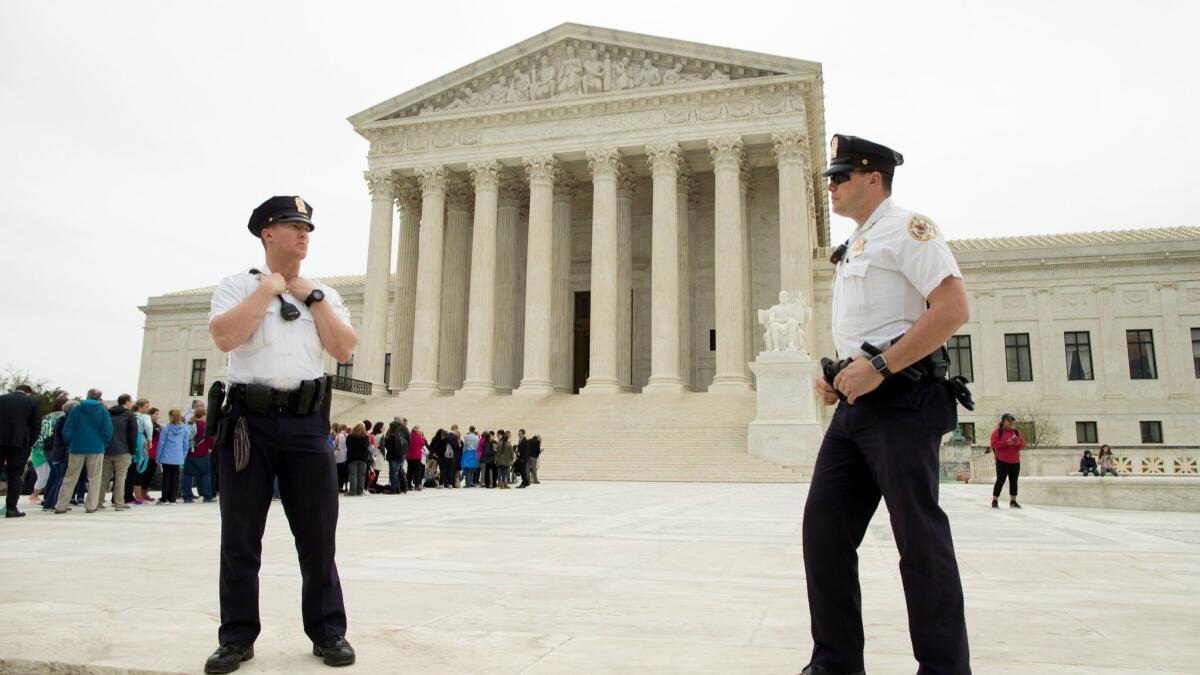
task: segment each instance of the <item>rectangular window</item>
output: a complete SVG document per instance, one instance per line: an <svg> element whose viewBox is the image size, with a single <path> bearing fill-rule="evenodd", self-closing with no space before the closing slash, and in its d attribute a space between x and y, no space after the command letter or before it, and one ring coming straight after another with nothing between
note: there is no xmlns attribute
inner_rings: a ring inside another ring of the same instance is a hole
<svg viewBox="0 0 1200 675"><path fill-rule="evenodd" d="M1005 347L1007 367L1007 379L1011 382L1017 382L1032 381L1031 356L1030 349L1029 334L1025 333L1005 334Z"/></svg>
<svg viewBox="0 0 1200 675"><path fill-rule="evenodd" d="M1162 427L1160 421L1141 421L1140 426L1142 443L1153 444L1159 444L1163 443Z"/></svg>
<svg viewBox="0 0 1200 675"><path fill-rule="evenodd" d="M975 429L975 423L965 423L959 423L960 433L966 438L969 444L975 444L976 440Z"/></svg>
<svg viewBox="0 0 1200 675"><path fill-rule="evenodd" d="M1127 330L1127 345L1130 374L1131 379L1157 379L1157 375L1152 330Z"/></svg>
<svg viewBox="0 0 1200 675"><path fill-rule="evenodd" d="M962 376L968 383L973 382L973 364L971 348L971 337L967 335L956 335L951 337L947 343L950 361L949 370L949 377Z"/></svg>
<svg viewBox="0 0 1200 675"><path fill-rule="evenodd" d="M193 359L189 392L191 396L202 396L206 393L204 391L206 371L206 359Z"/></svg>
<svg viewBox="0 0 1200 675"><path fill-rule="evenodd" d="M390 388L390 375L392 356L390 353L385 353L384 368L383 379L385 388Z"/></svg>
<svg viewBox="0 0 1200 675"><path fill-rule="evenodd" d="M1195 377L1200 379L1200 328L1191 328L1191 337Z"/></svg>
<svg viewBox="0 0 1200 675"><path fill-rule="evenodd" d="M1083 422L1076 422L1076 429L1077 443L1084 444L1093 444L1098 442L1098 436L1097 423L1093 421L1087 421Z"/></svg>
<svg viewBox="0 0 1200 675"><path fill-rule="evenodd" d="M1092 356L1090 345L1090 334L1087 330L1077 332L1064 332L1064 338L1066 361L1066 369L1068 380L1094 380Z"/></svg>
<svg viewBox="0 0 1200 675"><path fill-rule="evenodd" d="M352 378L353 374L353 355L350 360L344 363L339 363L337 366L336 376L343 378Z"/></svg>
<svg viewBox="0 0 1200 675"><path fill-rule="evenodd" d="M709 334L709 351L716 351L716 333L715 329L710 329Z"/></svg>

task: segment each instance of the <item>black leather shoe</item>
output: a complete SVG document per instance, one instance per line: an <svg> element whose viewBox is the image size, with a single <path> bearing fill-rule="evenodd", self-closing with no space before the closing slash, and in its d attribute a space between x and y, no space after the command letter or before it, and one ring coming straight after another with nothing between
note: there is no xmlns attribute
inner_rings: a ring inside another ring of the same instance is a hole
<svg viewBox="0 0 1200 675"><path fill-rule="evenodd" d="M1010 504L1010 508L1014 508L1018 509L1022 508L1019 503L1015 501L1011 501Z"/></svg>
<svg viewBox="0 0 1200 675"><path fill-rule="evenodd" d="M325 665L335 667L351 665L355 663L355 651L343 636L333 636L325 639L320 643L313 643L313 656L322 656Z"/></svg>
<svg viewBox="0 0 1200 675"><path fill-rule="evenodd" d="M206 660L205 673L216 674L233 672L239 669L240 663L254 659L253 644L227 643L222 645Z"/></svg>
<svg viewBox="0 0 1200 675"><path fill-rule="evenodd" d="M816 664L810 664L804 668L800 675L865 675L865 671L856 671L844 673L840 671L831 670Z"/></svg>
<svg viewBox="0 0 1200 675"><path fill-rule="evenodd" d="M24 517L26 514L16 509L7 509L5 515L6 518L15 518Z"/></svg>

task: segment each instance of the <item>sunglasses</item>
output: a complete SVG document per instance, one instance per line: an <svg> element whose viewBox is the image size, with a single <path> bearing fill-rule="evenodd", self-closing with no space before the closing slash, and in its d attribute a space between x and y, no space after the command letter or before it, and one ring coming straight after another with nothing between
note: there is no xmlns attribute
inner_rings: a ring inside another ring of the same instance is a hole
<svg viewBox="0 0 1200 675"><path fill-rule="evenodd" d="M829 182L834 185L840 185L851 180L851 172L847 171L843 172L839 172L828 175Z"/></svg>

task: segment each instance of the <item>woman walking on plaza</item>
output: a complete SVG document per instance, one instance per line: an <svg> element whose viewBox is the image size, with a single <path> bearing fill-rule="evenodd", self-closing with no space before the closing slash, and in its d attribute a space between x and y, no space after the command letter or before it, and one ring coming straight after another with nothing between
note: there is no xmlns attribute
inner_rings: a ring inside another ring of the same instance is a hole
<svg viewBox="0 0 1200 675"><path fill-rule="evenodd" d="M424 457L426 441L418 426L414 426L410 433L410 445L406 457L408 468L408 477L411 487L419 491L423 489L422 485L424 476Z"/></svg>
<svg viewBox="0 0 1200 675"><path fill-rule="evenodd" d="M161 432L157 451L158 461L163 470L161 495L158 504L176 503L180 485L180 468L184 463L188 454L189 436L188 426L184 422L182 412L178 409L171 409L168 413L169 423Z"/></svg>
<svg viewBox="0 0 1200 675"><path fill-rule="evenodd" d="M367 475L367 466L371 459L370 448L370 442L364 424L358 423L346 439L349 481L348 496L361 496L366 483Z"/></svg>
<svg viewBox="0 0 1200 675"><path fill-rule="evenodd" d="M992 508L999 508L998 501L1003 486L1007 478L1009 484L1010 508L1021 508L1017 502L1018 486L1018 479L1020 471L1020 451L1026 447L1026 442L1015 427L1015 417L1009 413L1004 413L998 426L992 435L990 445L995 454L996 470L997 479L993 491Z"/></svg>

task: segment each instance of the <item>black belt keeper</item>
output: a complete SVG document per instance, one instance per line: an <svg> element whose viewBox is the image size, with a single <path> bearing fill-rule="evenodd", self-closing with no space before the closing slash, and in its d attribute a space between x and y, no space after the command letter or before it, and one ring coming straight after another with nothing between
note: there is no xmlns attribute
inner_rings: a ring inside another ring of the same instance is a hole
<svg viewBox="0 0 1200 675"><path fill-rule="evenodd" d="M323 378L315 380L304 380L296 390L280 390L259 384L235 384L230 388L229 399L233 402L243 404L248 411L258 414L265 414L272 410L277 410L299 415L307 415L321 408L324 398L328 391Z"/></svg>

